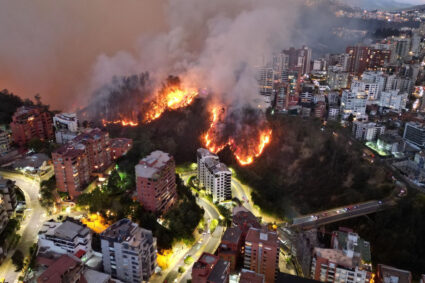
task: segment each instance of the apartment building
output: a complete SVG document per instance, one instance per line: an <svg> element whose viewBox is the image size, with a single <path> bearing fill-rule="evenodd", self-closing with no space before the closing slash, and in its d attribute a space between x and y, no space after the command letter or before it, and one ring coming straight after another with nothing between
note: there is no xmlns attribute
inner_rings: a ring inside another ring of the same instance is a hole
<svg viewBox="0 0 425 283"><path fill-rule="evenodd" d="M221 242L217 250L217 255L222 259L230 263L230 271L235 271L239 263L242 252L242 244L243 246L242 237L242 230L237 227L231 227L227 228L221 240Z"/></svg>
<svg viewBox="0 0 425 283"><path fill-rule="evenodd" d="M0 129L0 156L3 154L8 153L11 149L11 147L12 137L10 133L6 131Z"/></svg>
<svg viewBox="0 0 425 283"><path fill-rule="evenodd" d="M101 240L101 247L103 258L103 263L104 271L109 274L114 278L118 279L124 282L138 283L144 281L148 282L156 267L156 238L152 237L152 232L148 230L140 228L139 226L128 219L121 219L102 232L100 236Z"/></svg>
<svg viewBox="0 0 425 283"><path fill-rule="evenodd" d="M148 211L160 214L167 212L177 200L175 170L175 163L173 157L167 153L160 151L154 151L140 161L138 165L135 166L136 178L137 196L139 201L144 207Z"/></svg>
<svg viewBox="0 0 425 283"><path fill-rule="evenodd" d="M229 262L221 259L217 256L204 252L198 260L198 261L194 263L192 270L192 283L229 283L230 266Z"/></svg>
<svg viewBox="0 0 425 283"><path fill-rule="evenodd" d="M364 141L372 141L377 139L380 135L384 134L385 130L385 127L386 126L371 122L367 123L358 121L353 122L352 132L354 137L359 140Z"/></svg>
<svg viewBox="0 0 425 283"><path fill-rule="evenodd" d="M71 218L67 218L64 222L58 222L51 220L44 223L39 232L38 239L39 253L47 253L51 252L59 254L83 255L88 259L92 253L91 241L92 243L92 232L84 225Z"/></svg>
<svg viewBox="0 0 425 283"><path fill-rule="evenodd" d="M206 149L201 148L197 150L198 172L198 179L201 187L205 187L208 194L212 195L213 201L215 202L219 202L231 199L232 198L231 189L231 176L232 174L225 164L219 162L218 157L210 152Z"/></svg>
<svg viewBox="0 0 425 283"><path fill-rule="evenodd" d="M12 216L17 206L17 202L15 188L15 183L8 179L4 179L1 175L0 178L0 195L2 196L3 200L3 204L6 210L9 217Z"/></svg>
<svg viewBox="0 0 425 283"><path fill-rule="evenodd" d="M32 107L22 106L14 113L10 127L11 128L13 141L20 146L24 146L32 139L37 138L41 140L52 140L54 136L53 126L52 121L52 117L50 113L44 109L40 107Z"/></svg>
<svg viewBox="0 0 425 283"><path fill-rule="evenodd" d="M77 136L79 132L78 127L78 119L76 113L62 113L56 114L53 118L53 124L55 129L55 133L56 143L64 144L73 140Z"/></svg>
<svg viewBox="0 0 425 283"><path fill-rule="evenodd" d="M277 233L269 231L265 228L258 229L250 228L246 237L245 244L244 268L260 274L264 274L266 283L271 283L275 282L279 263L279 245Z"/></svg>

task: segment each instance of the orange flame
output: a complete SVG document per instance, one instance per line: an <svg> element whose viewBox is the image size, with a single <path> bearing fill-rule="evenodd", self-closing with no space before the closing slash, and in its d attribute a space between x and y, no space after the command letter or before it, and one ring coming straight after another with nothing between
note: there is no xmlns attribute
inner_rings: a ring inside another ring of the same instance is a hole
<svg viewBox="0 0 425 283"><path fill-rule="evenodd" d="M241 166L249 165L253 163L255 158L258 158L263 152L265 148L271 141L272 134L272 130L268 129L261 131L257 141L255 137L250 138L248 145L247 147L245 144L243 148L238 145L234 139L230 138L226 143L222 144L217 144L214 139L218 124L220 121L220 109L222 108L217 106L212 108L212 118L209 129L203 137L203 140L206 148L211 152L216 154L222 150L227 146L229 146L236 158L236 159Z"/></svg>
<svg viewBox="0 0 425 283"><path fill-rule="evenodd" d="M122 120L108 121L104 119L102 119L102 123L105 128L108 125L116 125L121 124L122 126L126 126L135 127L139 125L139 124L140 123L125 119Z"/></svg>
<svg viewBox="0 0 425 283"><path fill-rule="evenodd" d="M183 89L179 87L173 86L168 86L163 90L159 91L157 95L154 100L150 102L149 106L144 118L144 122L148 123L153 121L160 117L162 113L169 109L174 110L190 105L198 94L197 90L191 89Z"/></svg>

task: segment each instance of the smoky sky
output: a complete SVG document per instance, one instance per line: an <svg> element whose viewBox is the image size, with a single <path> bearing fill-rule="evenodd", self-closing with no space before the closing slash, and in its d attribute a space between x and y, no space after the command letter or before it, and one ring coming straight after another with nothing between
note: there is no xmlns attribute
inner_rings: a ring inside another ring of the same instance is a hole
<svg viewBox="0 0 425 283"><path fill-rule="evenodd" d="M182 83L190 87L206 89L215 94L220 102L245 105L257 95L256 68L268 60L273 52L295 45L307 44L314 49L320 46L316 41L329 31L330 16L320 11L330 5L312 6L313 0L305 0L310 5L303 5L304 0L154 0L89 0L58 1L54 0L12 1L0 0L0 89L6 88L23 97L30 97L39 92L44 102L49 103L55 108L67 111L86 106L92 94L110 83L113 77L130 76L148 71L152 79L160 86L164 79L170 75L181 76ZM311 10L308 14L299 10L307 7Z"/></svg>
<svg viewBox="0 0 425 283"><path fill-rule="evenodd" d="M16 0L12 1L0 0L0 89L6 88L23 97L30 97L39 92L43 100L56 108L67 110L72 109L79 100L87 95L87 84L92 75L92 68L100 54L112 55L124 49L132 53L141 34L157 33L166 27L163 12L163 2L146 0L127 0L123 1L109 0L76 0L68 1L46 0Z"/></svg>

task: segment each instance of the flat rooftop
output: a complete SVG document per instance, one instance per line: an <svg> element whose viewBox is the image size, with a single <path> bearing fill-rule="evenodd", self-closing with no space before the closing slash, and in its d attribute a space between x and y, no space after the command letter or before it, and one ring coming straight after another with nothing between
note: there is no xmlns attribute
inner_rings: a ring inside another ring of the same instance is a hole
<svg viewBox="0 0 425 283"><path fill-rule="evenodd" d="M314 253L319 257L326 259L339 265L348 268L354 268L353 259L345 255L345 253L341 250L335 249L331 249L317 248L318 247L314 248Z"/></svg>
<svg viewBox="0 0 425 283"><path fill-rule="evenodd" d="M227 282L226 279L228 274L227 273L227 272L229 268L229 262L221 259L219 259L217 263L216 263L209 276L207 281L213 283L222 283Z"/></svg>
<svg viewBox="0 0 425 283"><path fill-rule="evenodd" d="M169 154L158 150L153 152L149 155L141 160L139 164L135 166L136 176L138 177L147 178L151 178L163 168L172 158Z"/></svg>
<svg viewBox="0 0 425 283"><path fill-rule="evenodd" d="M239 242L240 238L241 238L242 232L238 227L231 227L227 229L226 230L222 238L222 242L224 241L226 242L235 243L235 244Z"/></svg>

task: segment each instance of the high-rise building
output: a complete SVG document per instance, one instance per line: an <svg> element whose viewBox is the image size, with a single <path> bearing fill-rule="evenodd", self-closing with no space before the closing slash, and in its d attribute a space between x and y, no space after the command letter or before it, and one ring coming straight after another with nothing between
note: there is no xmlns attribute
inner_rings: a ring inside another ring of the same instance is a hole
<svg viewBox="0 0 425 283"><path fill-rule="evenodd" d="M390 63L391 59L391 50L385 49L371 49L370 54L369 69L374 70L382 69L386 64Z"/></svg>
<svg viewBox="0 0 425 283"><path fill-rule="evenodd" d="M217 255L222 259L230 263L230 270L231 272L235 271L239 263L240 258L242 254L242 230L237 227L231 227L227 228L222 238L219 246L217 251Z"/></svg>
<svg viewBox="0 0 425 283"><path fill-rule="evenodd" d="M204 252L198 260L198 261L194 263L192 270L192 283L229 283L230 266L229 262L221 259L217 256Z"/></svg>
<svg viewBox="0 0 425 283"><path fill-rule="evenodd" d="M332 249L315 248L313 254L311 269L311 278L319 281L326 282L368 283L371 279L372 273L370 246L369 242L363 240L355 233L350 230L339 229L341 230L333 232L331 242Z"/></svg>
<svg viewBox="0 0 425 283"><path fill-rule="evenodd" d="M425 145L425 127L423 124L414 122L407 122L405 126L403 137L406 141L412 144L420 147L424 147Z"/></svg>
<svg viewBox="0 0 425 283"><path fill-rule="evenodd" d="M257 273L264 274L266 283L271 283L275 282L275 278L278 270L279 258L279 244L277 234L276 232L267 231L265 228L260 229L250 228L246 237L245 244L244 268L253 271Z"/></svg>
<svg viewBox="0 0 425 283"><path fill-rule="evenodd" d="M351 115L355 116L356 117L364 117L366 113L366 107L368 95L364 92L354 92L350 90L345 90L342 92L341 103L341 112L343 116L344 120L345 119Z"/></svg>
<svg viewBox="0 0 425 283"><path fill-rule="evenodd" d="M54 134L52 123L52 117L50 113L44 109L40 107L32 107L22 106L14 113L10 127L11 128L13 141L20 146L24 146L32 139L37 138L41 140L53 140Z"/></svg>
<svg viewBox="0 0 425 283"><path fill-rule="evenodd" d="M361 74L368 68L370 61L370 48L366 46L361 46L357 45L359 46L353 46L347 47L346 52L349 56L348 70L350 73Z"/></svg>
<svg viewBox="0 0 425 283"><path fill-rule="evenodd" d="M349 79L349 74L350 73L341 71L336 68L330 68L328 72L328 84L330 89L333 90L338 90L343 89L348 87Z"/></svg>
<svg viewBox="0 0 425 283"><path fill-rule="evenodd" d="M169 210L175 202L177 198L176 189L175 164L173 157L168 154L161 151L155 151L141 160L135 168L136 176L137 195L139 201L144 207L148 211L160 214L162 214Z"/></svg>
<svg viewBox="0 0 425 283"><path fill-rule="evenodd" d="M198 172L198 179L201 186L205 187L208 194L212 195L214 202L219 202L232 199L231 186L231 176L232 174L225 164L219 162L218 157L210 152L206 149L201 148L197 150Z"/></svg>
<svg viewBox="0 0 425 283"><path fill-rule="evenodd" d="M0 129L0 156L3 154L7 153L10 151L11 147L12 137L10 133L6 131Z"/></svg>
<svg viewBox="0 0 425 283"><path fill-rule="evenodd" d="M152 232L142 228L128 219L121 219L102 232L100 236L101 240L101 249L103 257L103 263L104 271L113 277L125 282L137 283L142 282L148 282L156 267L156 238L152 236Z"/></svg>
<svg viewBox="0 0 425 283"><path fill-rule="evenodd" d="M40 230L38 237L38 247L40 253L47 253L51 252L59 254L70 254L75 255L80 254L84 254L87 259L92 255L92 249L91 245L92 241L92 232L84 225L72 219L68 219L63 222L58 222L51 220L44 223Z"/></svg>
<svg viewBox="0 0 425 283"><path fill-rule="evenodd" d="M90 181L90 175L92 171L89 165L88 157L85 145L69 143L69 144L64 145L52 153L52 157L54 168L57 189L61 192L67 192L72 199L81 194Z"/></svg>
<svg viewBox="0 0 425 283"><path fill-rule="evenodd" d="M306 74L310 72L311 71L312 49L306 46L304 46L300 49L296 49L292 47L291 48L287 50L283 50L283 53L287 55L288 57L288 68L291 70L299 70L302 74Z"/></svg>
<svg viewBox="0 0 425 283"><path fill-rule="evenodd" d="M127 153L131 148L133 144L133 140L132 139L122 138L114 138L116 139L111 139L110 144L110 148L111 158L112 160L116 160Z"/></svg>
<svg viewBox="0 0 425 283"><path fill-rule="evenodd" d="M257 79L259 86L259 92L261 95L268 96L272 96L273 92L274 82L274 72L272 67L260 67L258 71L258 79Z"/></svg>
<svg viewBox="0 0 425 283"><path fill-rule="evenodd" d="M3 204L4 206L7 211L9 217L13 214L17 206L17 202L15 188L15 183L8 179L4 179L1 175L0 177L0 195L2 196L3 200Z"/></svg>
<svg viewBox="0 0 425 283"><path fill-rule="evenodd" d="M82 133L75 138L71 143L76 143L84 145L86 151L91 172L101 172L110 166L111 162L110 147L110 142L109 133L100 129L96 128L94 129L90 129Z"/></svg>
<svg viewBox="0 0 425 283"><path fill-rule="evenodd" d="M394 40L396 45L395 52L397 56L397 59L401 59L405 58L408 54L410 50L410 38L404 37L403 37L394 38Z"/></svg>
<svg viewBox="0 0 425 283"><path fill-rule="evenodd" d="M356 139L363 141L372 141L377 139L380 135L384 134L385 130L385 126L372 122L366 123L368 122L355 121L352 128L353 134Z"/></svg>
<svg viewBox="0 0 425 283"><path fill-rule="evenodd" d="M56 143L63 144L64 144L74 139L78 134L78 119L76 114L74 113L63 113L59 114L56 114L53 118L53 124L55 128L55 131Z"/></svg>
<svg viewBox="0 0 425 283"><path fill-rule="evenodd" d="M391 91L381 92L379 103L379 106L387 108L389 108L394 111L399 112L407 108L406 107L408 97L408 93L401 93L397 90L389 90Z"/></svg>

